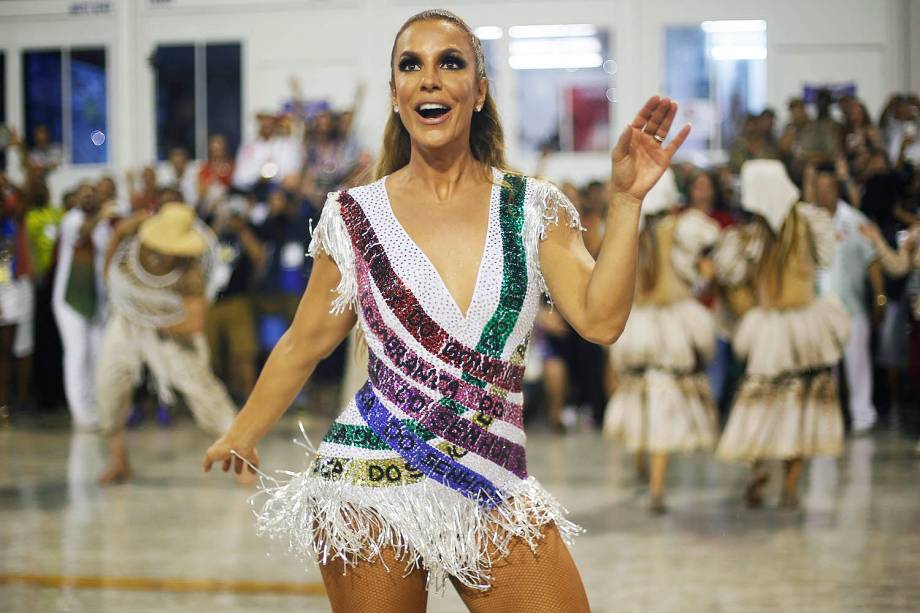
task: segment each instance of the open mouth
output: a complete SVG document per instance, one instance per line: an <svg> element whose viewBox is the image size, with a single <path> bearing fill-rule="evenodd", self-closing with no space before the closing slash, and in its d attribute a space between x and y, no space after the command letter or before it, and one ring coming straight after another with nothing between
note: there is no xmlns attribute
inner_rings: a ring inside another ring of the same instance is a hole
<svg viewBox="0 0 920 613"><path fill-rule="evenodd" d="M435 121L443 117L451 110L449 106L437 103L424 103L415 108L416 110L423 119Z"/></svg>

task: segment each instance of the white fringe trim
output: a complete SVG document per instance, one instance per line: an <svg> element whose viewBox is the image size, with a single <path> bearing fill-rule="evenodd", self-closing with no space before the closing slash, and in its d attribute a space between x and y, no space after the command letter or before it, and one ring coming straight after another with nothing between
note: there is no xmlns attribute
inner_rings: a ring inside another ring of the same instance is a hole
<svg viewBox="0 0 920 613"><path fill-rule="evenodd" d="M348 309L357 310L357 286L356 271L352 243L340 211L339 192L330 192L325 203L319 220L315 228L311 226L310 231L312 239L308 249L308 255L315 258L318 251L325 253L331 257L340 271L341 279L334 291L336 296L331 303L330 313L337 315Z"/></svg>
<svg viewBox="0 0 920 613"><path fill-rule="evenodd" d="M541 291L552 300L539 264L539 243L547 238L548 226L560 224L560 210L565 212L567 227L585 231L581 224L578 211L565 195L554 185L546 180L529 178L527 182L531 190L530 196L525 203L525 217L523 229L524 242L530 276L537 278Z"/></svg>
<svg viewBox="0 0 920 613"><path fill-rule="evenodd" d="M492 565L508 554L513 538L521 538L535 553L542 536L541 527L554 522L565 544L570 544L582 529L564 517L567 512L532 476L505 490L503 499L494 509L486 509L448 488L428 479L415 484L384 487L361 486L311 475L309 469L301 473L280 472L290 477L283 483L262 473L260 491L250 499L256 515L259 534L287 541L289 550L301 559L324 564L342 560L344 572L359 563L380 561L382 550L390 549L406 564L405 574L419 568L428 572L428 588L442 592L451 576L472 589L487 590L490 586ZM266 496L260 510L256 502Z"/></svg>

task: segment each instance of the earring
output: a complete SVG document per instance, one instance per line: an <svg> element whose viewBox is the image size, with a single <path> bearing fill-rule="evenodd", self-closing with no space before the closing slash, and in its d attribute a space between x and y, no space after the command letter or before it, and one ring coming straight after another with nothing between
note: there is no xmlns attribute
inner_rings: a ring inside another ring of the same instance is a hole
<svg viewBox="0 0 920 613"><path fill-rule="evenodd" d="M393 108L393 112L398 114L399 112L399 108L398 106L394 106Z"/></svg>
<svg viewBox="0 0 920 613"><path fill-rule="evenodd" d="M482 105L480 104L475 107L476 112L480 112L482 109Z"/></svg>

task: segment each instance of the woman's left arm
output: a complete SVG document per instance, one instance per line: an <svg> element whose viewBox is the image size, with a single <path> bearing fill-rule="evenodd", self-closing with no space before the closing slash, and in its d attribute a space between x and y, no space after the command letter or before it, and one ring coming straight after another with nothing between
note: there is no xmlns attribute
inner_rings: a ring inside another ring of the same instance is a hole
<svg viewBox="0 0 920 613"><path fill-rule="evenodd" d="M585 339L596 343L609 344L617 339L625 326L634 296L637 261L637 233L642 199L663 174L674 154L689 134L690 126L686 124L667 147L662 142L667 136L677 110L677 104L669 99L655 96L650 98L621 136L612 153L612 196L606 219L606 230L596 262L589 254L578 230L561 224L549 227L546 239L540 247L540 264L549 291L558 309L573 328Z"/></svg>

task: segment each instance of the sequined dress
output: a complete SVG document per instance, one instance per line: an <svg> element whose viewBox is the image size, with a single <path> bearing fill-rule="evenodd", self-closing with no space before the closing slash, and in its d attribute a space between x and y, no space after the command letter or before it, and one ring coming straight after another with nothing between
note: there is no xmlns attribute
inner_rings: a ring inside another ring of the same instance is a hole
<svg viewBox="0 0 920 613"><path fill-rule="evenodd" d="M313 237L309 253L325 252L335 261L342 275L331 306L334 313L354 307L368 351L368 380L336 418L306 471L264 492L268 497L257 516L261 532L288 540L291 550L325 563L341 558L348 566L363 560L373 561L383 548L391 547L413 568L428 570L429 584L438 588L449 575L474 588L487 589L490 565L505 553L513 537L520 537L536 550L543 525L554 522L567 542L580 530L564 517L564 510L527 471L522 413L522 385L525 355L545 285L539 268L538 247L548 225L561 222L580 228L578 214L563 194L548 182L493 170L487 239L470 307L464 317L428 258L410 238L393 213L383 179L368 185L329 195Z"/></svg>

